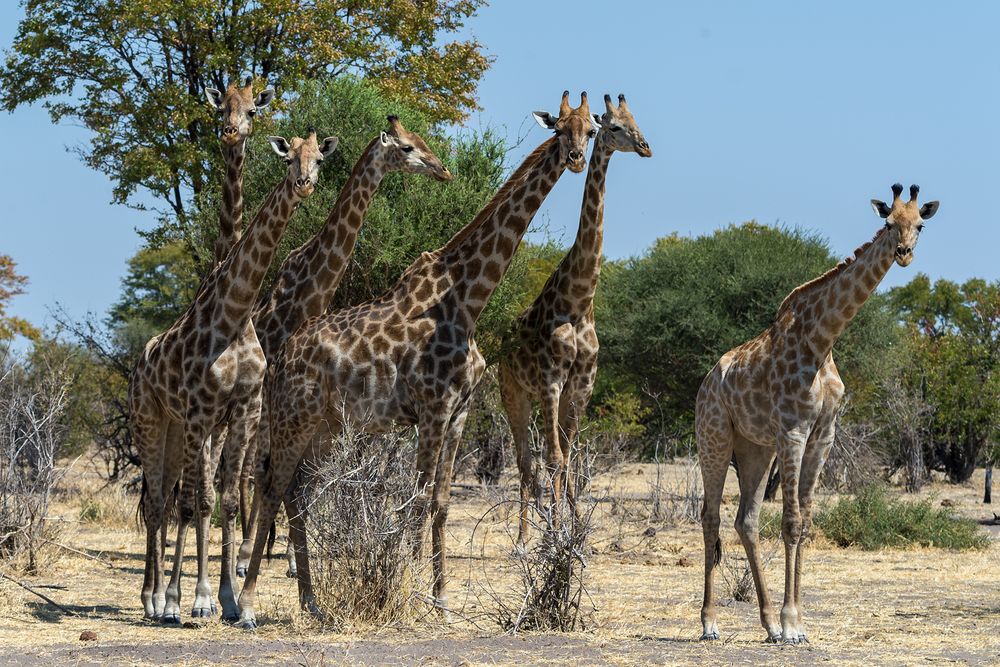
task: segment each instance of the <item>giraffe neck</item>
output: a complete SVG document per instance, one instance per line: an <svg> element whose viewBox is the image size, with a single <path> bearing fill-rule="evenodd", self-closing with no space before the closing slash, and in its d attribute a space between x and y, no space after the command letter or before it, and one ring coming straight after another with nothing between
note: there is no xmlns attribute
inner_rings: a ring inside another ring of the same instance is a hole
<svg viewBox="0 0 1000 667"><path fill-rule="evenodd" d="M214 258L216 266L222 262L241 237L242 232L244 203L243 192L243 178L246 138L232 145L224 144L222 149L225 166L225 176L222 187L222 201L219 211L219 234L214 247Z"/></svg>
<svg viewBox="0 0 1000 667"><path fill-rule="evenodd" d="M263 281L291 215L300 200L294 189L291 178L286 176L270 194L264 204L233 249L203 284L196 302L205 315L199 321L211 327L214 334L228 340L234 339L245 329Z"/></svg>
<svg viewBox="0 0 1000 667"><path fill-rule="evenodd" d="M820 356L828 355L838 338L873 292L893 264L896 243L895 236L890 230L883 228L868 242L857 249L854 254L820 277L798 288L787 298L779 310L779 319L786 308L793 308L795 318L803 318L803 331L810 347Z"/></svg>
<svg viewBox="0 0 1000 667"><path fill-rule="evenodd" d="M597 142L594 147L588 169L578 230L574 243L542 290L542 294L557 293L569 304L574 314L581 315L590 311L600 273L603 244L603 233L605 190L607 168L613 151L605 147L603 142Z"/></svg>
<svg viewBox="0 0 1000 667"><path fill-rule="evenodd" d="M450 318L472 329L509 266L522 237L535 214L565 168L560 159L558 139L550 138L531 154L491 201L470 224L461 230L442 248L430 254L430 261L426 264L416 263L402 281L404 299L412 300L411 306L419 312L438 304L445 305Z"/></svg>
<svg viewBox="0 0 1000 667"><path fill-rule="evenodd" d="M302 322L327 310L345 273L367 211L376 191L388 170L379 150L380 143L377 136L360 157L323 226L312 239L290 253L279 269L274 283L269 292L262 297L260 307L254 311L254 323L257 334L268 358Z"/></svg>

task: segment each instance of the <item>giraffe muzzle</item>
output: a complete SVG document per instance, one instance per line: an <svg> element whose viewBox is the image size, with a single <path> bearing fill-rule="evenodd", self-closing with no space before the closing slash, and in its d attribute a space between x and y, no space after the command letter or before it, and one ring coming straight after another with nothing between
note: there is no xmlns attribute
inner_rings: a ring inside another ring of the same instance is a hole
<svg viewBox="0 0 1000 667"><path fill-rule="evenodd" d="M901 266L905 266L909 265L913 258L913 247L905 246L901 244L895 248L895 261Z"/></svg>

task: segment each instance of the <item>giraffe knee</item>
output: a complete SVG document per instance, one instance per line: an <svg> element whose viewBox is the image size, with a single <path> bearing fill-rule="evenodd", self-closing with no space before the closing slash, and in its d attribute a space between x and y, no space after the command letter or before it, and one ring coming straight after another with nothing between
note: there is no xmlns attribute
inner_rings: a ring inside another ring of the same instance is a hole
<svg viewBox="0 0 1000 667"><path fill-rule="evenodd" d="M801 540L803 532L803 522L799 514L792 515L785 511L782 521L782 537L786 543L796 543Z"/></svg>
<svg viewBox="0 0 1000 667"><path fill-rule="evenodd" d="M757 539L759 532L759 522L757 517L750 516L749 513L745 516L738 516L735 523L735 529L741 538L753 540Z"/></svg>

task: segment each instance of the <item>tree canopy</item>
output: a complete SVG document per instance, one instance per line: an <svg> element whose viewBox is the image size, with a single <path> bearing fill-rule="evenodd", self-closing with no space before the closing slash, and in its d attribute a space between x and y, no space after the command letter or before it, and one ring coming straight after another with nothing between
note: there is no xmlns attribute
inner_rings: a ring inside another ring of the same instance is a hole
<svg viewBox="0 0 1000 667"><path fill-rule="evenodd" d="M27 277L17 273L16 264L9 255L0 254L0 342L8 341L19 335L32 339L37 339L39 331L25 319L6 314L11 298L24 293L28 281Z"/></svg>
<svg viewBox="0 0 1000 667"><path fill-rule="evenodd" d="M659 396L663 406L673 419L687 423L693 410L696 394L702 380L723 353L759 334L772 323L779 304L792 289L831 268L838 261L821 238L796 229L777 229L752 222L722 229L711 234L690 239L674 235L659 239L647 254L606 270L597 301L597 319L605 377L609 373ZM895 340L895 322L885 307L884 297L875 294L863 308L837 344L835 355L850 390L864 385L873 364L880 363Z"/></svg>
<svg viewBox="0 0 1000 667"><path fill-rule="evenodd" d="M0 71L0 107L10 112L22 105L43 102L55 123L65 119L79 122L94 132L89 146L78 151L87 164L112 178L114 202L136 204L135 192L144 187L178 219L187 218L191 197L199 195L213 176L218 157L214 115L204 100L205 87L224 89L229 80L252 76L263 86L267 80L283 95L296 92L304 81L353 74L364 76L385 92L423 112L432 121L459 121L476 106L475 90L490 61L477 40L450 40L484 0L439 0L434 2L351 0L117 0L26 0L15 40Z"/></svg>

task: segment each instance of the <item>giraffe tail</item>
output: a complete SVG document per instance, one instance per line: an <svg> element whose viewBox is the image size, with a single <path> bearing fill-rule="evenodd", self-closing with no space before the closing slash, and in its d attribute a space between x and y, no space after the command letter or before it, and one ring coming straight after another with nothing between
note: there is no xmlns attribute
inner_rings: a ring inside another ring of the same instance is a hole
<svg viewBox="0 0 1000 667"><path fill-rule="evenodd" d="M275 522L273 520L270 525L269 531L266 544L266 557L269 565L272 559L273 549L276 539L276 531L277 527Z"/></svg>
<svg viewBox="0 0 1000 667"><path fill-rule="evenodd" d="M138 528L140 529L145 528L147 516L146 518L145 503L148 490L148 483L144 472L141 476L141 489L136 512L135 520Z"/></svg>

